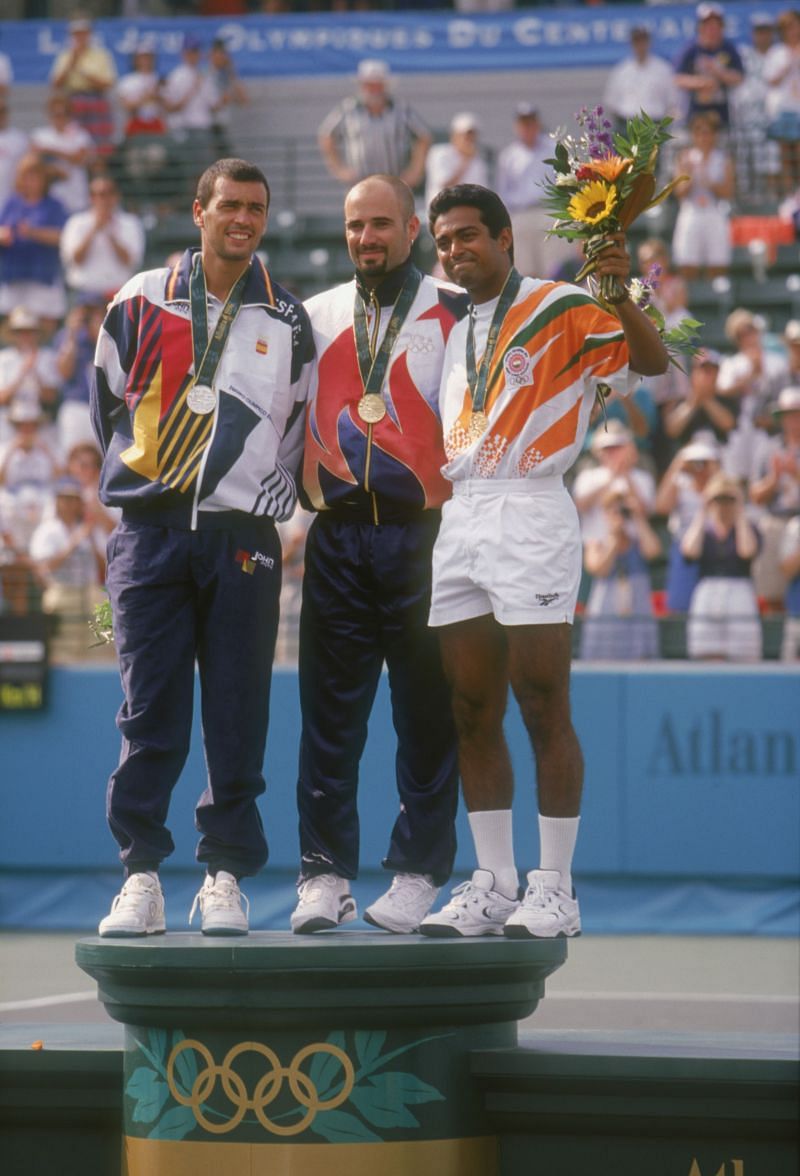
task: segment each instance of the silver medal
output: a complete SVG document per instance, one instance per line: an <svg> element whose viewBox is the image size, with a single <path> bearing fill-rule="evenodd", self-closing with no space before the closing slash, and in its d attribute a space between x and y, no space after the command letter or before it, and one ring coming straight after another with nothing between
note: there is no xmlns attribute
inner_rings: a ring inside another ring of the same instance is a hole
<svg viewBox="0 0 800 1176"><path fill-rule="evenodd" d="M211 386L200 384L195 384L190 389L187 396L187 403L189 408L195 413L199 415L207 415L213 412L216 406L217 400L216 394L214 390Z"/></svg>

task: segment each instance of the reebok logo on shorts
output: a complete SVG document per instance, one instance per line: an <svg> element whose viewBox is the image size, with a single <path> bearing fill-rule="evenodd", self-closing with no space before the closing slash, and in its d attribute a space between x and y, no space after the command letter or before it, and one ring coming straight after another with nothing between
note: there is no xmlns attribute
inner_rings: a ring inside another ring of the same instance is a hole
<svg viewBox="0 0 800 1176"><path fill-rule="evenodd" d="M536 593L535 598L539 605L544 607L548 606L558 599L561 593L556 592L554 593Z"/></svg>

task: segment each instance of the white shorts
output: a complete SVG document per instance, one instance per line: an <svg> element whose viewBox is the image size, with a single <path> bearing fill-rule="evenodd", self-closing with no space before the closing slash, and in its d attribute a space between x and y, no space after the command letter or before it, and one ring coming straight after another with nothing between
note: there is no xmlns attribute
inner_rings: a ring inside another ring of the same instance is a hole
<svg viewBox="0 0 800 1176"><path fill-rule="evenodd" d="M724 577L710 577L700 580L692 595L687 626L687 648L689 657L695 659L719 657L738 662L752 662L760 660L762 655L762 634L757 601L752 581L746 578Z"/></svg>
<svg viewBox="0 0 800 1176"><path fill-rule="evenodd" d="M671 246L673 265L723 267L730 265L732 254L730 222L727 215L714 206L703 208L685 205L679 209L674 229Z"/></svg>
<svg viewBox="0 0 800 1176"><path fill-rule="evenodd" d="M454 497L443 506L442 522L433 553L433 583L429 625L437 627L491 614L503 625L572 623L581 579L582 552L577 511L560 475L530 479L457 482L454 486Z"/></svg>

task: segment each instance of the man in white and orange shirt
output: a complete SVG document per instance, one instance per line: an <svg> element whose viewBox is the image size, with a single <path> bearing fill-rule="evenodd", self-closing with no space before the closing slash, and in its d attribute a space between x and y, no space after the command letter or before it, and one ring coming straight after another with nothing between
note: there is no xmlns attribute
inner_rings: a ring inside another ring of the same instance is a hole
<svg viewBox="0 0 800 1176"><path fill-rule="evenodd" d="M549 938L579 934L581 921L570 874L578 827L583 771L581 750L570 717L569 686L572 623L581 574L581 540L576 510L562 479L581 450L598 384L630 392L635 376L663 373L669 360L656 328L624 293L612 314L578 286L520 277L513 265L513 237L508 210L495 193L472 184L441 191L429 208L429 224L445 274L468 291L473 304L469 317L453 327L446 350L440 397L447 461L443 472L454 483L434 550L430 624L438 628L445 671L452 687L462 785L479 865L471 880L458 887L443 910L422 920L422 933L445 937L500 934ZM536 758L541 850L540 867L529 872L527 891L520 902L512 838L513 777L502 725L509 683L519 704ZM630 263L621 234L602 254L597 273L627 279Z"/></svg>

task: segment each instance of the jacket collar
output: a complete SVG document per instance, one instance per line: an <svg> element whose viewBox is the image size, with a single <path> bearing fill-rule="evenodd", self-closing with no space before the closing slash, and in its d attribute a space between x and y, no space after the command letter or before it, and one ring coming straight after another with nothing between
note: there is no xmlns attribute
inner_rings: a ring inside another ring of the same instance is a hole
<svg viewBox="0 0 800 1176"><path fill-rule="evenodd" d="M168 271L166 283L165 298L167 302L188 302L190 298L190 289L189 284L194 258L200 249L195 247L186 250L173 268ZM271 280L265 265L258 256L254 256L250 263L250 271L243 295L243 305L266 305L273 306L275 302Z"/></svg>
<svg viewBox="0 0 800 1176"><path fill-rule="evenodd" d="M410 272L416 268L410 258L406 262L389 272L372 292L365 284L360 274L356 273L355 279L357 288L364 302L369 304L372 293L381 307L393 305Z"/></svg>

